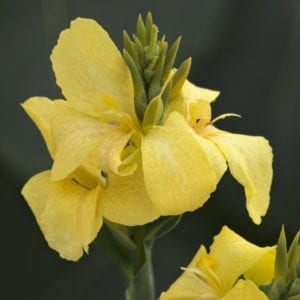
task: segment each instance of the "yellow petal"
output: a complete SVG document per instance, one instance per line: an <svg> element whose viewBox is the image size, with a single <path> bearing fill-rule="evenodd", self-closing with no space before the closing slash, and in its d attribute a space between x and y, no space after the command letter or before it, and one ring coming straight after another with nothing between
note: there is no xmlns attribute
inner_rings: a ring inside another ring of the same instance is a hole
<svg viewBox="0 0 300 300"><path fill-rule="evenodd" d="M127 159L130 155L134 156L134 153L137 151L135 147L127 145L133 132L129 130L120 127L116 127L116 129L112 130L105 138L100 145L100 153L99 151L100 159L100 167L104 172L109 173L113 172L118 175L123 176L130 175L136 170L137 164L134 159ZM127 149L128 155L125 154Z"/></svg>
<svg viewBox="0 0 300 300"><path fill-rule="evenodd" d="M47 189L49 182L49 177L50 171L44 171L30 178L28 181L24 186L21 192L34 214L38 222L40 221L40 217L44 210L46 203L47 193Z"/></svg>
<svg viewBox="0 0 300 300"><path fill-rule="evenodd" d="M102 225L102 217L99 210L98 200L99 186L94 189L90 190L71 180L65 180L58 182L50 182L50 171L46 171L38 174L30 179L23 188L22 193L30 206L45 237L50 247L59 252L60 256L68 260L76 261L83 255L83 249L88 252L88 246L96 237Z"/></svg>
<svg viewBox="0 0 300 300"><path fill-rule="evenodd" d="M219 96L220 92L218 91L213 90L199 87L191 83L190 81L186 80L182 88L181 93L183 97L187 100L187 103L198 102L196 101L202 100L206 101L210 103L214 101Z"/></svg>
<svg viewBox="0 0 300 300"><path fill-rule="evenodd" d="M246 204L248 212L253 221L257 224L261 224L261 217L265 215L268 208L270 195L269 195L272 179L272 150L267 140L262 137L234 134L216 129L212 129L211 133L207 135L219 148L224 155L228 163L231 173L238 182L244 186L245 193L247 201Z"/></svg>
<svg viewBox="0 0 300 300"><path fill-rule="evenodd" d="M34 122L40 131L46 143L50 155L54 158L54 152L55 152L51 134L50 122L49 118L54 102L47 98L41 97L32 97L23 103L22 106L26 112Z"/></svg>
<svg viewBox="0 0 300 300"><path fill-rule="evenodd" d="M71 22L70 28L62 32L60 36L57 44L53 50L51 57L57 82L66 98L81 111L96 116L102 111L110 107L116 109L118 105L123 111L134 117L133 90L133 85L130 72L120 53L106 31L98 24L94 20L81 18L78 18Z"/></svg>
<svg viewBox="0 0 300 300"><path fill-rule="evenodd" d="M142 155L145 184L149 195L151 199L163 215L175 215L194 210L204 204L215 189L218 181L226 169L226 165L219 151L214 144L209 141L198 136L190 127L181 114L173 112L168 118L164 125L154 127L145 134L142 144ZM214 163L218 160L219 164Z"/></svg>
<svg viewBox="0 0 300 300"><path fill-rule="evenodd" d="M113 222L129 226L142 225L152 221L160 216L158 211L150 200L144 185L143 175L141 165L132 175L122 177L114 175L113 174L108 176L108 182L106 187L101 194L100 206L103 216Z"/></svg>
<svg viewBox="0 0 300 300"><path fill-rule="evenodd" d="M54 145L55 145L56 153L51 176L52 180L60 180L65 178L74 170L81 165L82 162L99 144L104 135L113 127L103 123L98 119L79 112L70 106L72 105L65 101L56 101L52 111L51 120L50 120Z"/></svg>
<svg viewBox="0 0 300 300"><path fill-rule="evenodd" d="M220 299L224 300L267 300L269 299L252 281L248 280L239 280L236 284L225 296Z"/></svg>
<svg viewBox="0 0 300 300"><path fill-rule="evenodd" d="M186 270L171 286L167 291L162 293L159 299L162 300L189 300L210 299L219 299L218 295L217 295L213 289L202 280L194 273L188 270ZM198 251L189 266L190 267L195 267L199 258L203 256L206 252L205 248L202 246Z"/></svg>
<svg viewBox="0 0 300 300"><path fill-rule="evenodd" d="M209 256L216 262L212 268L213 271L221 281L223 291L229 291L232 287L238 278L248 270L270 251L273 251L273 247L259 247L249 242L231 230L226 226L224 226L219 234L214 237L214 241L210 249ZM201 266L197 266L201 269Z"/></svg>
<svg viewBox="0 0 300 300"><path fill-rule="evenodd" d="M244 276L254 282L257 286L266 285L270 284L273 279L274 279L275 275L275 262L276 250L276 246L273 247L273 248L258 260L258 262L253 265L250 269L245 272Z"/></svg>

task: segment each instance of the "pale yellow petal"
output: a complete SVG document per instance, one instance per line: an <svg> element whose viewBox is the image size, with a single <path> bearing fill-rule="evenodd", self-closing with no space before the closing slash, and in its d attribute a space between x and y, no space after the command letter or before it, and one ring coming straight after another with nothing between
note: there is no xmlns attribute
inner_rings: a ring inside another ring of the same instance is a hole
<svg viewBox="0 0 300 300"><path fill-rule="evenodd" d="M102 225L102 217L99 210L98 200L99 186L91 190L85 188L78 183L68 179L58 182L50 182L50 172L48 171L39 174L30 179L24 187L22 193L29 204L46 239L50 247L59 252L60 256L68 260L76 261L82 256L83 250L88 251L88 246L96 237Z"/></svg>
<svg viewBox="0 0 300 300"><path fill-rule="evenodd" d="M137 164L134 158L137 149L133 146L128 145L130 139L132 135L132 131L121 127L117 127L110 132L100 144L100 150L99 154L100 160L100 167L104 172L109 173L113 173L122 176L130 175L136 170Z"/></svg>
<svg viewBox="0 0 300 300"><path fill-rule="evenodd" d="M117 176L112 174L108 176L108 182L106 187L103 191L101 195L100 207L104 217L113 222L129 226L142 225L152 221L160 216L158 211L150 200L144 185L143 175L141 166L130 176Z"/></svg>
<svg viewBox="0 0 300 300"><path fill-rule="evenodd" d="M206 101L210 103L214 101L219 96L220 92L218 91L200 87L195 85L188 80L186 80L182 88L181 93L183 97L187 100L187 103L198 102L196 101L202 100Z"/></svg>
<svg viewBox="0 0 300 300"><path fill-rule="evenodd" d="M231 230L226 226L224 226L219 234L214 237L214 241L210 249L209 256L214 262L212 269L217 276L221 281L223 291L229 291L240 276L248 270L270 251L274 251L272 247L259 247L249 242Z"/></svg>
<svg viewBox="0 0 300 300"><path fill-rule="evenodd" d="M245 193L247 201L246 204L248 212L253 221L257 224L261 223L261 217L265 215L269 205L270 195L270 190L272 179L272 149L267 140L262 137L237 134L233 134L228 132L212 129L210 133L207 135L219 148L224 155L228 163L229 167L231 173L238 182L244 186Z"/></svg>
<svg viewBox="0 0 300 300"><path fill-rule="evenodd" d="M44 171L30 178L24 186L21 192L30 207L34 214L38 222L40 221L40 217L44 210L45 204L46 204L47 192L47 187L49 183L49 181L50 171Z"/></svg>
<svg viewBox="0 0 300 300"><path fill-rule="evenodd" d="M102 124L98 118L95 118L79 112L73 108L70 104L65 101L61 101L59 102L55 102L55 106L52 110L51 120L50 120L54 145L56 150L55 160L53 166L51 178L57 181L65 178L73 171L80 166L82 162L99 144L104 135L113 127L106 124Z"/></svg>
<svg viewBox="0 0 300 300"><path fill-rule="evenodd" d="M266 285L270 284L274 278L275 276L275 262L276 250L276 246L273 247L273 248L262 257L248 270L244 273L244 276L254 282L257 286Z"/></svg>
<svg viewBox="0 0 300 300"><path fill-rule="evenodd" d="M102 111L111 107L116 110L119 105L120 109L134 117L133 90L133 85L130 72L120 53L106 31L98 24L94 20L81 18L78 18L71 23L70 29L65 30L61 33L57 44L53 50L51 57L57 82L66 98L81 111L96 116Z"/></svg>
<svg viewBox="0 0 300 300"><path fill-rule="evenodd" d="M236 284L225 296L220 299L224 300L267 300L269 299L252 281L248 280L239 280Z"/></svg>
<svg viewBox="0 0 300 300"><path fill-rule="evenodd" d="M26 112L34 122L40 131L46 143L49 152L53 159L55 152L51 132L49 116L50 116L53 105L54 102L44 97L32 97L23 103L22 106Z"/></svg>
<svg viewBox="0 0 300 300"><path fill-rule="evenodd" d="M180 113L174 112L168 118L165 124L161 126L154 127L145 134L142 144L142 154L145 183L148 193L151 199L159 209L162 215L174 215L181 214L187 211L192 211L203 205L207 200L215 189L220 178L226 169L226 164L219 151L215 145L209 141L198 136L188 124Z"/></svg>

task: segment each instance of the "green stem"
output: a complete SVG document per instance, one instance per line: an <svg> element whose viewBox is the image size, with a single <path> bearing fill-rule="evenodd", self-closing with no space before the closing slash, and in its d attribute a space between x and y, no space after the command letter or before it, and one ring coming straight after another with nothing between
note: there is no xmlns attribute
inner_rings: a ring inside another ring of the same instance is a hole
<svg viewBox="0 0 300 300"><path fill-rule="evenodd" d="M126 300L154 300L155 298L154 276L153 272L152 259L152 245L143 247L145 249L138 249L144 252L142 256L146 255L146 259L141 267L137 265L137 271L132 278L129 279L129 283L126 292Z"/></svg>
<svg viewBox="0 0 300 300"><path fill-rule="evenodd" d="M154 277L152 263L152 249L156 240L169 232L179 223L181 216L175 216L173 217L162 217L155 221L141 226L128 227L105 220L105 221L100 233L94 242L105 251L120 268L123 272L128 280L128 286L126 290L126 300L155 300L155 292Z"/></svg>

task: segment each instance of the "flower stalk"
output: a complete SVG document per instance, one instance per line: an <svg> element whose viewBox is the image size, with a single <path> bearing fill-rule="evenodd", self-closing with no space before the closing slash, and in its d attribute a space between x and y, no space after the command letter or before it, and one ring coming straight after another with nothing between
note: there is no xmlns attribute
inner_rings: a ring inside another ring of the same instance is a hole
<svg viewBox="0 0 300 300"><path fill-rule="evenodd" d="M136 262L134 264L136 265L133 276L129 278L129 282L126 291L126 300L137 300L141 299L150 300L155 300L155 286L153 269L152 260L152 251L153 241L145 244L143 242L137 250Z"/></svg>
<svg viewBox="0 0 300 300"><path fill-rule="evenodd" d="M181 216L177 216L175 217L163 217L153 222L142 226L128 227L118 224L110 222L106 219L100 235L95 239L95 244L103 249L119 267L121 269L128 280L128 284L125 295L127 300L155 300L155 289L154 276L152 262L152 251L155 241L169 232L180 222Z"/></svg>

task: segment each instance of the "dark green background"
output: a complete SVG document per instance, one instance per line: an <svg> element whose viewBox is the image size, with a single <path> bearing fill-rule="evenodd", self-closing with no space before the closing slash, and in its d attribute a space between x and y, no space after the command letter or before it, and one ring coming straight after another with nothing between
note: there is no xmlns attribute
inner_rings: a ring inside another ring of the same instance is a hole
<svg viewBox="0 0 300 300"><path fill-rule="evenodd" d="M266 136L274 148L274 177L270 210L261 226L254 225L247 216L242 188L227 174L220 183L217 191L202 209L185 215L181 224L168 236L158 242L154 252L154 258L158 292L167 288L180 272L179 267L186 265L201 243L208 244L224 223L251 240L262 245L271 244L276 241L281 224L285 223L289 238L299 227L299 143L300 131L299 120L300 108L299 99L300 65L300 2L296 0L274 0L228 1L224 0L164 1L29 0L25 1L1 0L0 5L0 88L0 121L1 253L1 281L0 298L30 300L123 299L123 290L126 284L121 274L105 255L92 245L88 256L84 256L78 263L66 262L48 247L27 204L20 195L20 188L30 176L51 166L49 156L37 129L21 109L20 103L30 96L37 95L55 98L62 95L55 82L49 59L51 51L56 42L59 32L69 26L69 22L78 16L94 18L105 27L120 49L122 42L122 30L133 31L138 13L145 13L150 10L161 30L171 43L179 35L183 36L179 60L192 56L193 62L190 79L199 85L221 90L223 94L213 106L214 115L229 112L234 112L243 115L242 119L227 119L218 123L218 127L235 132Z"/></svg>

